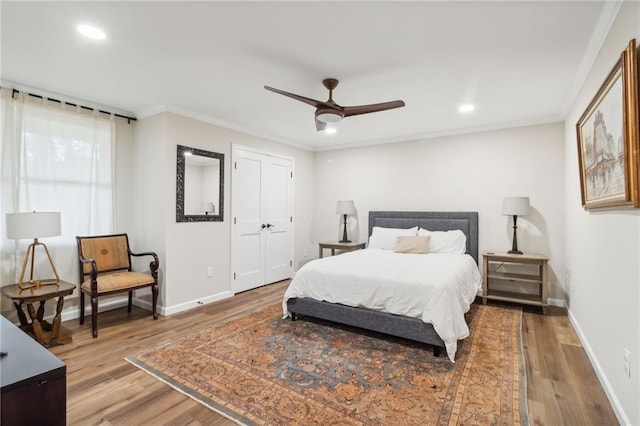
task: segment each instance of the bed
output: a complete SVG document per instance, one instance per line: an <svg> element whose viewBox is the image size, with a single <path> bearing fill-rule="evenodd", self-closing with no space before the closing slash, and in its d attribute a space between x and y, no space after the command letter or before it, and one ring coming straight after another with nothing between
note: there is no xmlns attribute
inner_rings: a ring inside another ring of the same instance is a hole
<svg viewBox="0 0 640 426"><path fill-rule="evenodd" d="M314 270L321 266L345 271L347 263L352 262L354 267L366 257L373 259L379 263L385 262L386 256L393 256L393 252L387 253L369 248L330 258L319 259L311 262L300 269L290 284L283 299L283 317L290 317L294 321L301 315L322 319L391 335L424 343L432 346L435 356L439 355L441 348L445 348L449 357L453 362L458 339L466 337L469 331L463 318L480 284L480 276L477 269L478 259L478 212L418 212L372 211L369 214L369 235L371 236L374 228L410 228L417 227L434 231L461 230L466 238L464 250L467 255L458 257L471 264L473 285L473 294L470 294L468 283L464 302L456 302L450 307L447 301L434 306L437 311L452 311L453 321L458 324L454 334L455 338L449 332L443 333L443 327L434 319L433 323L425 319L429 314L408 316L391 313L377 305L373 308L329 302L335 298L322 293L305 293L301 288L309 270ZM347 271L345 276L327 275L320 279L326 287L331 287L332 280L336 279L336 284L344 288L349 277ZM444 341L436 330L436 327L446 337ZM354 282L360 279L354 275L350 277ZM411 256L401 257L404 260L409 260ZM424 255L410 255L421 257L425 259ZM426 255L436 258L438 255ZM398 293L398 297L403 298L402 294Z"/></svg>

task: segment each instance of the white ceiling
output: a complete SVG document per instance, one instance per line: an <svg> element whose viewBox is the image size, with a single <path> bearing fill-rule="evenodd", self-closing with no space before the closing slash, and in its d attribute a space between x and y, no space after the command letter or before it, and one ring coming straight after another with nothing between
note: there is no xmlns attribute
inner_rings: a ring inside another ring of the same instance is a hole
<svg viewBox="0 0 640 426"><path fill-rule="evenodd" d="M1 77L3 85L34 88L106 106L142 117L161 111L174 111L280 142L318 150L422 138L480 130L561 120L584 78L617 11L616 3L595 1L427 2L326 2L95 2L1 2ZM320 82L329 76L341 80L333 100L344 106L404 99L407 107L344 119L333 136L315 131L312 106L265 90L264 85L325 101L329 94ZM108 34L105 40L98 42L82 38L75 30L81 22L98 26ZM466 101L476 104L475 112L464 116L456 108Z"/></svg>

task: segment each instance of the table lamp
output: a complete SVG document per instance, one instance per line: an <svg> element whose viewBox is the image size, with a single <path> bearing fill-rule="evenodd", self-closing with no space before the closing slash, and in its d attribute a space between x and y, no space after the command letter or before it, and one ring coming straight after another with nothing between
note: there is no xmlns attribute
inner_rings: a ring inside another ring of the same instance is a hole
<svg viewBox="0 0 640 426"><path fill-rule="evenodd" d="M355 214L355 208L353 200L342 200L337 202L336 214L340 214L343 215L344 226L343 231L343 237L339 242L343 243L352 242L348 240L347 231L347 216Z"/></svg>
<svg viewBox="0 0 640 426"><path fill-rule="evenodd" d="M27 248L18 284L21 289L26 289L34 287L38 288L42 285L57 285L60 280L58 273L46 245L40 242L38 238L56 236L61 235L61 221L59 212L37 212L8 213L6 215L6 220L7 238L12 239L29 239L33 238L33 242ZM55 275L55 280L33 280L35 253L36 246L42 246L45 251ZM30 267L30 280L26 283L23 282L29 258L31 258Z"/></svg>
<svg viewBox="0 0 640 426"><path fill-rule="evenodd" d="M529 197L505 197L503 201L502 210L503 215L513 215L513 237L512 250L508 251L509 254L524 254L518 250L516 228L517 230L517 216L526 216L529 212Z"/></svg>
<svg viewBox="0 0 640 426"><path fill-rule="evenodd" d="M214 213L215 209L214 204L210 202L203 202L200 207L200 211L205 213L205 215L208 215L210 213Z"/></svg>

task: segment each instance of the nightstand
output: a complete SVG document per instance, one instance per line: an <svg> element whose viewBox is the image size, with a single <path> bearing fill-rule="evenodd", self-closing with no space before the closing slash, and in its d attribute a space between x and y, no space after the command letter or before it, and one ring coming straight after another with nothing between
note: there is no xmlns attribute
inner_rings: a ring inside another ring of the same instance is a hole
<svg viewBox="0 0 640 426"><path fill-rule="evenodd" d="M352 251L362 249L365 247L365 243L347 242L349 243L337 242L320 242L319 245L319 258L323 258L323 249L331 249L331 256L335 255L335 250L346 251Z"/></svg>
<svg viewBox="0 0 640 426"><path fill-rule="evenodd" d="M541 307L544 315L546 312L547 304L548 258L537 254L515 254L491 252L483 252L483 285L482 300L485 305L488 299L519 303ZM517 291L518 288L535 291Z"/></svg>

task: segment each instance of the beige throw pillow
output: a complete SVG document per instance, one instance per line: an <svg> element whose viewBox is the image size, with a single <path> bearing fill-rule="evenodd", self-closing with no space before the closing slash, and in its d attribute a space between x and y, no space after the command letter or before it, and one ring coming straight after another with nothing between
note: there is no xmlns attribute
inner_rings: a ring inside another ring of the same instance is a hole
<svg viewBox="0 0 640 426"><path fill-rule="evenodd" d="M430 236L398 236L397 239L395 252L400 253L405 253L424 254L428 252L429 246Z"/></svg>

